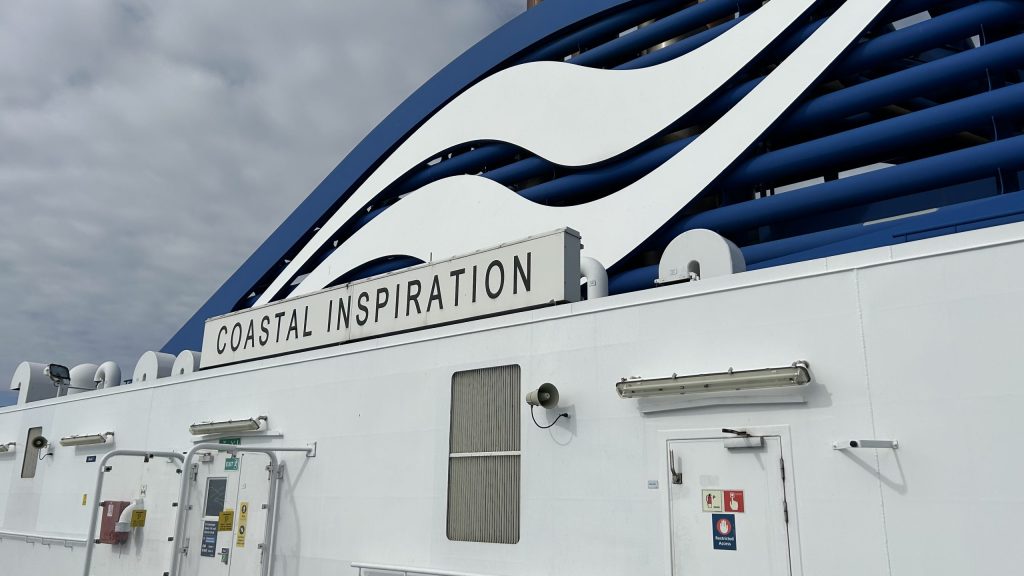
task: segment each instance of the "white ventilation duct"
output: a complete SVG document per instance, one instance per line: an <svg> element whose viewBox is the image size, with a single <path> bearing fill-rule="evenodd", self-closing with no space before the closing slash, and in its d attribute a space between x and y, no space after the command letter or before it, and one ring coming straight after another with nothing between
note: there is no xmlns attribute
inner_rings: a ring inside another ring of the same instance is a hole
<svg viewBox="0 0 1024 576"><path fill-rule="evenodd" d="M580 276L587 279L587 300L608 296L608 276L605 267L596 259L589 257L581 257L580 262Z"/></svg>
<svg viewBox="0 0 1024 576"><path fill-rule="evenodd" d="M728 275L745 271L745 260L741 251L734 243L712 231L704 229L695 229L684 232L671 241L664 251L659 264L657 284L665 284Z"/></svg>
<svg viewBox="0 0 1024 576"><path fill-rule="evenodd" d="M154 381L158 379L170 376L175 359L174 355L152 351L147 351L140 358L135 368L133 375L133 384L140 384Z"/></svg>
<svg viewBox="0 0 1024 576"><path fill-rule="evenodd" d="M184 350L178 354L173 364L171 374L173 376L180 376L194 373L199 369L201 358L201 353L189 350Z"/></svg>
<svg viewBox="0 0 1024 576"><path fill-rule="evenodd" d="M19 391L18 404L23 404L56 397L58 391L53 382L45 372L48 364L28 362L22 362L17 368L12 379L10 389Z"/></svg>
<svg viewBox="0 0 1024 576"><path fill-rule="evenodd" d="M76 394L88 391L95 390L96 384L94 377L98 369L98 365L85 363L75 366L70 369L70 386L68 390L68 394Z"/></svg>
<svg viewBox="0 0 1024 576"><path fill-rule="evenodd" d="M93 381L96 385L96 389L103 389L121 385L121 370L118 364L112 361L107 361L100 365L93 376Z"/></svg>

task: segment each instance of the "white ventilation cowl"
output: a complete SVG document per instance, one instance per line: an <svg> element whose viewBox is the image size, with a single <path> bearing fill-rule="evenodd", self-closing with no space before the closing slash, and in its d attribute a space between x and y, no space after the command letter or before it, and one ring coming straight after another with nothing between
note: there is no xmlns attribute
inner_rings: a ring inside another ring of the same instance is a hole
<svg viewBox="0 0 1024 576"><path fill-rule="evenodd" d="M657 284L665 284L728 275L745 271L745 260L741 251L734 243L712 231L704 229L695 229L684 232L671 241L664 251L659 264Z"/></svg>

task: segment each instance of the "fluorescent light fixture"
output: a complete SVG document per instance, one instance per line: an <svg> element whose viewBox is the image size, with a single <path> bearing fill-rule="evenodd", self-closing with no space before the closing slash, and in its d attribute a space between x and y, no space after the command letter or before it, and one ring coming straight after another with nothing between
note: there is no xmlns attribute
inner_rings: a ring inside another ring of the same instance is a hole
<svg viewBox="0 0 1024 576"><path fill-rule="evenodd" d="M108 436L111 441L114 436L114 432L105 432L100 434L82 435L77 435L60 438L60 444L65 447L70 446L79 446L108 443Z"/></svg>
<svg viewBox="0 0 1024 576"><path fill-rule="evenodd" d="M615 385L620 398L638 398L685 395L696 395L714 392L726 392L752 390L796 388L803 386L810 382L809 364L804 361L798 361L787 367L736 371L730 370L726 372L681 376L674 374L668 377L646 379L642 378L623 379Z"/></svg>
<svg viewBox="0 0 1024 576"><path fill-rule="evenodd" d="M190 425L189 430L192 435L205 435L229 433L242 432L253 432L265 429L268 422L268 416L260 416L253 418L238 420L214 421L197 423Z"/></svg>
<svg viewBox="0 0 1024 576"><path fill-rule="evenodd" d="M16 443L14 442L10 442L5 444L0 444L0 453L5 453L10 451L14 449L16 445Z"/></svg>

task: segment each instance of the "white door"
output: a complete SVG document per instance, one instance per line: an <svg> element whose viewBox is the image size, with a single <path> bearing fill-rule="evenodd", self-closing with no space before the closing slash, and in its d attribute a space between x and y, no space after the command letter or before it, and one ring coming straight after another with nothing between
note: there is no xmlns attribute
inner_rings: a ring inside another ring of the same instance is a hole
<svg viewBox="0 0 1024 576"><path fill-rule="evenodd" d="M196 465L186 521L186 536L189 540L188 553L182 560L180 573L185 576L260 576L270 488L269 458L265 454L243 452L233 455L221 451L202 458Z"/></svg>
<svg viewBox="0 0 1024 576"><path fill-rule="evenodd" d="M776 436L741 438L730 436L668 441L666 449L668 459L672 563L672 576L730 576L743 575L790 576L788 515L784 484L785 471L780 438Z"/></svg>

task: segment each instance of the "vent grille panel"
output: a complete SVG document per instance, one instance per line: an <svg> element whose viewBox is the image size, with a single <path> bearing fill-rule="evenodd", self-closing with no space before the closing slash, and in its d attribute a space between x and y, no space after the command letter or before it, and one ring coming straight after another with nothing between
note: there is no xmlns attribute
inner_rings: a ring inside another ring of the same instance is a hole
<svg viewBox="0 0 1024 576"><path fill-rule="evenodd" d="M449 472L448 524L447 535L450 540L513 544L519 541L520 471L520 456L503 456L467 457L451 458Z"/></svg>
<svg viewBox="0 0 1024 576"><path fill-rule="evenodd" d="M452 380L447 535L449 540L513 544L519 541L520 473L520 368L517 364L454 373Z"/></svg>

